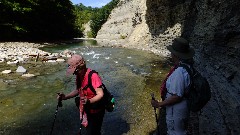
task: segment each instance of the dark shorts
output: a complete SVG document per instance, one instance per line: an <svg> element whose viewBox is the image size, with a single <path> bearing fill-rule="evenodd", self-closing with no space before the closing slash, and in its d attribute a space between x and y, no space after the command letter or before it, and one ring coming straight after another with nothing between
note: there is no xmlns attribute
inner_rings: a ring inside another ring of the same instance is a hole
<svg viewBox="0 0 240 135"><path fill-rule="evenodd" d="M103 119L105 112L104 108L103 110L99 111L101 112L95 113L88 113L87 116L88 122L88 126L86 128L87 135L101 135L101 130Z"/></svg>

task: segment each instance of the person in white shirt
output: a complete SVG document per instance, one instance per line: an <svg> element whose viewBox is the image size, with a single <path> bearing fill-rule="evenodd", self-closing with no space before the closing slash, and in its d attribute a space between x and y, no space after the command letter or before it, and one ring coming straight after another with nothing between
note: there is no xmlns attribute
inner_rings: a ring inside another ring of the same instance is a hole
<svg viewBox="0 0 240 135"><path fill-rule="evenodd" d="M180 37L173 40L173 44L167 47L167 48L171 53L171 57L175 65L177 65L175 69L167 79L165 84L166 90L165 100L159 102L156 100L151 100L151 102L152 106L157 108L166 107L166 112L167 134L170 135L186 135L187 133L186 129L187 127L187 122L189 115L189 110L187 106L187 102L185 97L184 96L187 87L189 86L190 82L190 76L184 68L180 66L178 67L179 64L184 64L190 67L193 63L193 57L195 53L195 52L191 47L190 49L189 42L185 39Z"/></svg>

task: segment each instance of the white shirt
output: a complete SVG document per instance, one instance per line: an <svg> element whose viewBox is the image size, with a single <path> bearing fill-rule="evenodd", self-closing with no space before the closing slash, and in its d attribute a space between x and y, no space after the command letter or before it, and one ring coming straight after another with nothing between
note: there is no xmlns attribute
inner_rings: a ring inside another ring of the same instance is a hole
<svg viewBox="0 0 240 135"><path fill-rule="evenodd" d="M167 90L168 91L166 95L166 99L167 99L173 95L171 94L176 94L177 96L182 97L184 96L184 92L186 88L187 88L190 83L190 77L186 70L182 67L178 67L169 77L166 82L166 86ZM184 99L180 102L176 104L172 105L166 106L167 118L173 119L178 118L186 118L188 115L188 111L186 99L182 98Z"/></svg>

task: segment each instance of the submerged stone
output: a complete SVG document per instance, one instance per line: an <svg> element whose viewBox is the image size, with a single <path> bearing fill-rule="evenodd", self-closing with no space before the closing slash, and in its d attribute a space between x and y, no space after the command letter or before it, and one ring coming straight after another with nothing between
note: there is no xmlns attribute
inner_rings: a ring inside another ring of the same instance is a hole
<svg viewBox="0 0 240 135"><path fill-rule="evenodd" d="M26 73L28 74L23 74L22 77L34 77L36 75L32 74Z"/></svg>
<svg viewBox="0 0 240 135"><path fill-rule="evenodd" d="M19 66L16 71L18 73L26 73L27 70L23 67L21 66Z"/></svg>
<svg viewBox="0 0 240 135"><path fill-rule="evenodd" d="M11 70L5 70L1 72L4 74L8 74L12 72Z"/></svg>

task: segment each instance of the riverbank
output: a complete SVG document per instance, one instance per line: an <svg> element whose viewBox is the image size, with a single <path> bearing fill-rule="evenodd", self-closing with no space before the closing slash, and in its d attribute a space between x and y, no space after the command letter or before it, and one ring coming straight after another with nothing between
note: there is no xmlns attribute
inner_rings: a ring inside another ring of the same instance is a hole
<svg viewBox="0 0 240 135"><path fill-rule="evenodd" d="M66 50L60 53L51 53L38 49L45 46L54 45L53 43L41 43L21 42L3 42L5 43L0 43L0 64L3 65L0 69L2 74L9 74L13 72L15 72L22 73L24 77L29 77L36 76L33 74L29 74L29 70L30 65L36 64L51 63L59 63L64 62L67 58L71 56L72 52ZM25 74L28 73L27 75Z"/></svg>

